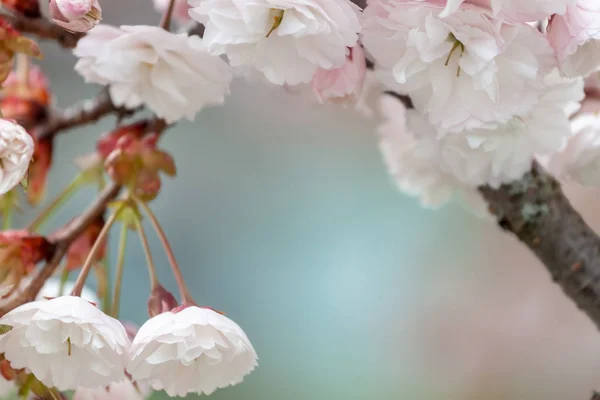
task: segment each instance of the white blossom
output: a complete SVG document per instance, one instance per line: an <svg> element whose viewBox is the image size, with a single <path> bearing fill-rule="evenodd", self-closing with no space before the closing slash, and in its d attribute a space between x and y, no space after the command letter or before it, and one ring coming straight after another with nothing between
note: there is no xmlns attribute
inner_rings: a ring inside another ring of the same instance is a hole
<svg viewBox="0 0 600 400"><path fill-rule="evenodd" d="M413 1L381 0L370 4L364 11L363 40L367 50L375 59L378 72L383 82L395 90L410 95L417 109L425 115L440 134L479 128L494 128L509 121L518 113L528 112L535 104L540 90L544 90L543 79L557 63L545 38L534 28L526 24L512 25L502 23L475 9L462 9L445 18L437 17L443 7L435 4Z"/></svg>
<svg viewBox="0 0 600 400"><path fill-rule="evenodd" d="M22 181L25 176L31 161L34 149L34 144L33 140L26 130L15 122L7 119L0 119L0 195L5 194Z"/></svg>
<svg viewBox="0 0 600 400"><path fill-rule="evenodd" d="M512 22L536 22L548 18L554 14L564 14L568 5L574 4L576 0L447 0L447 5L442 15L447 15L452 13L459 9L461 5L465 6L472 5L480 6L490 11L492 15L500 18L509 20Z"/></svg>
<svg viewBox="0 0 600 400"><path fill-rule="evenodd" d="M429 143L434 140L440 148L437 160L438 167L450 174L463 184L475 187L481 185L489 185L493 187L518 179L529 169L536 155L554 154L564 148L571 133L568 115L572 109L572 105L583 98L583 80L562 80L556 71L545 79L546 92L540 96L536 105L531 111L517 116L495 129L476 129L436 138L433 127L416 112L412 112L408 122L409 127L422 142Z"/></svg>
<svg viewBox="0 0 600 400"><path fill-rule="evenodd" d="M217 389L240 383L257 365L257 355L245 333L235 322L211 310L193 306L177 312L165 312L150 319L140 328L132 344L131 353L131 361L127 369L135 381L147 382L156 390L164 390L171 396L183 396L189 393L201 393L210 394Z"/></svg>
<svg viewBox="0 0 600 400"><path fill-rule="evenodd" d="M402 102L392 96L384 95L380 101L380 109L385 120L378 128L378 133L380 137L380 149L390 172L400 190L411 196L418 197L423 207L434 208L440 207L451 201L455 196L466 201L468 208L478 215L483 216L487 215L485 202L476 189L461 182L440 167L441 147L433 132L424 139L418 140L406 127L406 109ZM415 126L418 120L414 119L412 127L420 130L432 127L423 119L425 125L421 127Z"/></svg>
<svg viewBox="0 0 600 400"><path fill-rule="evenodd" d="M573 120L572 124L573 134L564 150L550 158L548 167L551 172L560 179L569 180L573 180L585 186L600 187L600 116L597 114L583 114Z"/></svg>
<svg viewBox="0 0 600 400"><path fill-rule="evenodd" d="M76 71L88 82L108 85L111 98L115 105L132 109L144 105L169 123L185 117L191 121L204 106L222 104L229 88L232 77L229 66L218 57L208 54L202 39L198 37L171 33L159 27L151 26L122 26L118 28L100 25L80 40L73 53L80 58L75 67Z"/></svg>
<svg viewBox="0 0 600 400"><path fill-rule="evenodd" d="M217 55L226 54L233 66L250 65L263 72L270 81L277 84L290 84L309 83L316 68L331 69L341 67L345 62L348 47L352 47L356 44L360 28L358 7L348 0L190 0L190 17L206 25L204 37L210 51Z"/></svg>
<svg viewBox="0 0 600 400"><path fill-rule="evenodd" d="M9 312L0 319L0 324L12 326L12 330L0 337L0 351L16 370L24 368L32 373L47 386L63 390L76 389L77 387L94 388L125 379L125 369L130 342L124 328L120 322L108 316L84 299L72 296L64 296L49 300L44 300L27 303Z"/></svg>

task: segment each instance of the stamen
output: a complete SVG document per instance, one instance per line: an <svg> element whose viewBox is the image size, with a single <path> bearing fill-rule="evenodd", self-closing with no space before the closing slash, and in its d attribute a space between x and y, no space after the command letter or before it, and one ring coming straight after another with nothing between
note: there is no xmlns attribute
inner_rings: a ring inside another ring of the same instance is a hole
<svg viewBox="0 0 600 400"><path fill-rule="evenodd" d="M460 53L459 58L462 57L465 51L465 47L463 43L458 40L453 34L449 34L448 40L454 41L453 45L447 58L445 62L445 66L448 66L452 56L458 47L460 47ZM461 69L460 65L458 65L456 77L460 77L460 73Z"/></svg>
<svg viewBox="0 0 600 400"><path fill-rule="evenodd" d="M67 338L68 350L68 356L71 356L71 342L70 337Z"/></svg>
<svg viewBox="0 0 600 400"><path fill-rule="evenodd" d="M273 24L269 31L266 35L267 38L280 26L283 19L284 14L284 10L278 9L272 9L271 8L270 13L272 16L273 20Z"/></svg>

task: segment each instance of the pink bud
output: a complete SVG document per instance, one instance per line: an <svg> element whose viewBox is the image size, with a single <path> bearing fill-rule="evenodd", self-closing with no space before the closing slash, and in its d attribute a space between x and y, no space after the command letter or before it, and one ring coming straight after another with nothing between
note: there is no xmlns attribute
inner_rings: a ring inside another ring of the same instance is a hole
<svg viewBox="0 0 600 400"><path fill-rule="evenodd" d="M315 94L321 102L340 103L356 103L358 100L362 91L366 77L367 68L365 55L362 46L358 45L350 49L346 59L346 63L340 68L330 70L318 69L315 73L311 85Z"/></svg>
<svg viewBox="0 0 600 400"><path fill-rule="evenodd" d="M152 292L148 300L148 311L151 318L162 313L171 311L177 307L178 307L177 301L171 292L165 289L162 285L158 285Z"/></svg>
<svg viewBox="0 0 600 400"><path fill-rule="evenodd" d="M55 23L70 31L77 32L85 32L93 28L101 21L102 11L100 6L98 0L50 0L49 8L51 17Z"/></svg>

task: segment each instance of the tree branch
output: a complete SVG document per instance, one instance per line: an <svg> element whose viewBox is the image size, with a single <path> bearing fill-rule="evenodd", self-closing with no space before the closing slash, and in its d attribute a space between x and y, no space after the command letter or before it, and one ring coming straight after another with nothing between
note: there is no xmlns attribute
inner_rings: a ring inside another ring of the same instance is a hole
<svg viewBox="0 0 600 400"><path fill-rule="evenodd" d="M104 90L94 98L76 104L63 111L57 111L52 114L47 122L37 127L35 133L37 140L58 134L60 132L75 128L98 120L103 117L111 113L117 113L122 116L128 115L133 113L137 110L128 110L117 107L113 104L107 90Z"/></svg>
<svg viewBox="0 0 600 400"><path fill-rule="evenodd" d="M490 210L496 217L501 228L512 233L522 242L529 247L546 267L553 279L587 316L600 328L600 239L571 205L563 193L559 183L539 166L534 164L531 171L517 181L504 185L497 189L486 186L479 189L490 206Z"/></svg>
<svg viewBox="0 0 600 400"><path fill-rule="evenodd" d="M21 305L34 300L48 278L53 275L72 242L95 220L103 213L108 203L115 198L122 187L112 182L101 192L95 201L87 210L65 229L51 239L51 241L55 246L54 252L51 258L32 278L28 286L17 297L0 307L0 317L13 309Z"/></svg>
<svg viewBox="0 0 600 400"><path fill-rule="evenodd" d="M8 21L14 28L23 33L28 33L33 34L40 38L54 40L59 43L62 47L69 48L74 48L80 38L86 35L83 33L72 33L44 18L30 18L14 13L7 13L6 10L2 9L1 17Z"/></svg>

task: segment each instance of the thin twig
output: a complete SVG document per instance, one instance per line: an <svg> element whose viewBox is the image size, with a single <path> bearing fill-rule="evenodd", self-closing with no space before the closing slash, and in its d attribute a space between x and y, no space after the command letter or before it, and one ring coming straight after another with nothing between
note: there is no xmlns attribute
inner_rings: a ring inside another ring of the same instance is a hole
<svg viewBox="0 0 600 400"><path fill-rule="evenodd" d="M35 132L36 138L39 140L96 121L109 114L116 113L123 115L130 114L138 110L126 110L115 106L111 100L107 90L104 90L95 97L76 104L62 111L56 112L49 118L48 122L38 127Z"/></svg>

